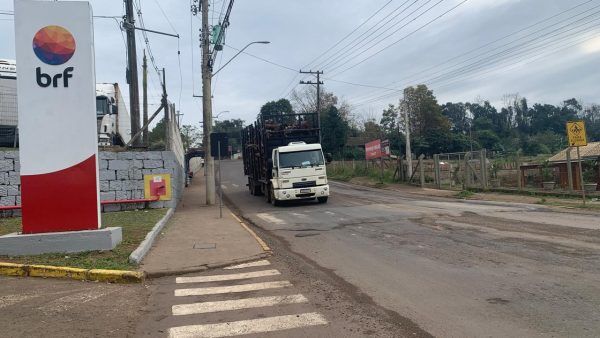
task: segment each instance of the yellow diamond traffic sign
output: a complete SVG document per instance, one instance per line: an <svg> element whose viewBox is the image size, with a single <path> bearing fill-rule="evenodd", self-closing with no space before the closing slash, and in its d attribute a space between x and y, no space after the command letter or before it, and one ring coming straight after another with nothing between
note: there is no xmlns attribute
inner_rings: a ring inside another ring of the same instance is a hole
<svg viewBox="0 0 600 338"><path fill-rule="evenodd" d="M568 137L569 145L570 146L574 147L587 146L587 141L586 134L585 125L584 121L574 121L570 122L567 122L567 133Z"/></svg>

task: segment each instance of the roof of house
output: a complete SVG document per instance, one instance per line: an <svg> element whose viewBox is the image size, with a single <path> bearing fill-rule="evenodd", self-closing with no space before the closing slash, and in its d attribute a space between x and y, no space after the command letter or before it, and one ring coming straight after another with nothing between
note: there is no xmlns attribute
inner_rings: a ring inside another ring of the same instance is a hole
<svg viewBox="0 0 600 338"><path fill-rule="evenodd" d="M586 146L580 147L581 159L596 159L600 157L600 142L591 142ZM567 151L570 149L570 156L573 161L577 160L577 148L573 147L574 148L566 148L561 151L553 156L549 158L549 162L566 162Z"/></svg>

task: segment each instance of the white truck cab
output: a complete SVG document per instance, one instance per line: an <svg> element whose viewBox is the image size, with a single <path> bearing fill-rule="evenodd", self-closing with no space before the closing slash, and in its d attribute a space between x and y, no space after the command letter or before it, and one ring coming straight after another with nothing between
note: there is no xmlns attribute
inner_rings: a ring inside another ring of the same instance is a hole
<svg viewBox="0 0 600 338"><path fill-rule="evenodd" d="M304 142L291 142L288 146L283 146L273 149L272 158L271 200L276 204L280 201L306 199L312 199L316 198L320 203L326 203L330 192L327 178L325 158L320 144L307 144Z"/></svg>

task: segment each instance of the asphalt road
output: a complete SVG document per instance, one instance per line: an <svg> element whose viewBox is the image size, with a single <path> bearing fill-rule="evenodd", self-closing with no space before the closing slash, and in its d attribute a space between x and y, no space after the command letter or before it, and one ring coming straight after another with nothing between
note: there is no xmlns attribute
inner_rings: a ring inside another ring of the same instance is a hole
<svg viewBox="0 0 600 338"><path fill-rule="evenodd" d="M132 337L140 312L144 307L148 292L145 287L138 284L130 285L98 283L56 279L0 277L0 337L12 338L29 337Z"/></svg>
<svg viewBox="0 0 600 338"><path fill-rule="evenodd" d="M298 274L329 290L333 298L344 299L343 304L356 304L356 312L363 315L366 321L381 324L380 328L368 333L378 336L390 335L390 325L395 325L397 336L410 335L410 329L421 335L474 337L555 336L600 336L600 219L597 215L572 212L558 212L545 207L525 204L455 200L420 196L331 182L332 195L327 205L314 202L291 203L282 207L273 207L261 198L249 194L240 161L224 161L222 170L224 191L228 202L244 217L259 228L259 232L275 249L275 258L283 260ZM329 315L347 312L349 308L324 301L330 305ZM318 295L307 292L309 298L318 299ZM347 316L340 315L339 320L350 320Z"/></svg>

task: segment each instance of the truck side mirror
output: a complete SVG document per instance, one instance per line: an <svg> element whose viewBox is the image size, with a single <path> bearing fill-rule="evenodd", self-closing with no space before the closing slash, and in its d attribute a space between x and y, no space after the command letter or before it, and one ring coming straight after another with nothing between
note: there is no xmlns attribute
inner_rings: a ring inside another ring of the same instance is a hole
<svg viewBox="0 0 600 338"><path fill-rule="evenodd" d="M327 164L331 163L333 159L333 157L331 153L326 153L325 155L325 159Z"/></svg>

